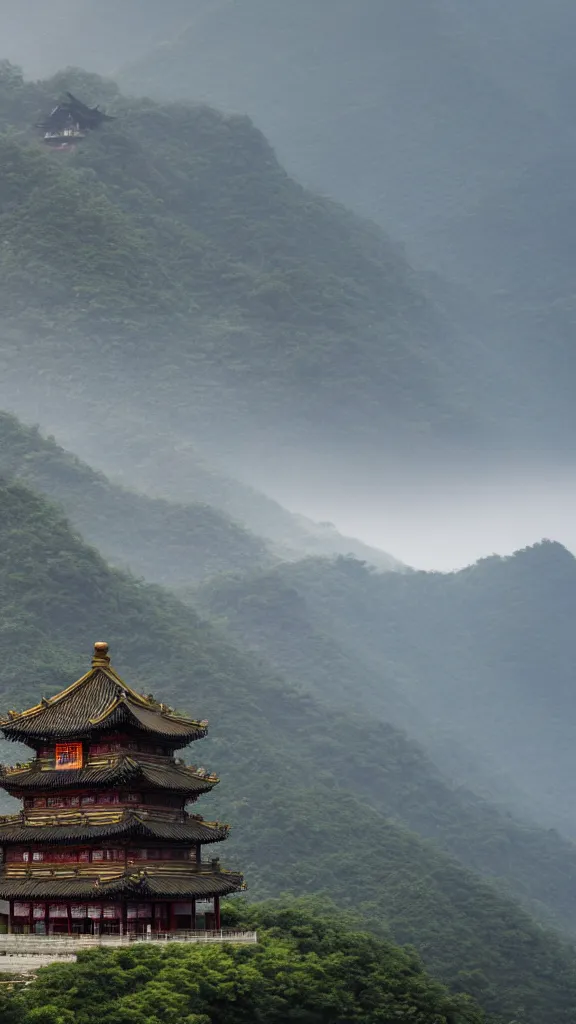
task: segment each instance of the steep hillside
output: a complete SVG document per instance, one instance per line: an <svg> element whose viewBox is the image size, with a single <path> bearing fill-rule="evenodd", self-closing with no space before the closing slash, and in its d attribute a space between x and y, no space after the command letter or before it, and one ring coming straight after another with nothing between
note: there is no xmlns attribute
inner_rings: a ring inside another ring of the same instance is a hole
<svg viewBox="0 0 576 1024"><path fill-rule="evenodd" d="M213 507L199 503L180 505L134 493L114 484L50 440L42 437L37 429L26 428L13 417L0 412L0 474L5 477L14 476L60 503L72 523L90 543L97 545L106 557L150 581L173 586L184 586L208 576L233 568L250 570L272 562L272 556L263 542Z"/></svg>
<svg viewBox="0 0 576 1024"><path fill-rule="evenodd" d="M100 460L111 454L117 478L125 476L129 488L113 483L35 429L25 426L13 416L0 412L0 475L16 477L60 503L73 525L117 565L127 566L140 577L172 587L185 587L207 576L236 569L250 571L282 559L294 560L306 554L353 554L382 569L402 569L401 563L384 553L340 534L328 524L319 524L294 515L260 493L210 469L189 444L176 454L173 440L157 438L153 459L147 444L132 444L125 434L122 454L116 448L109 453L103 431L94 438ZM161 494L173 495L176 487L180 502L162 500ZM247 522L255 533L238 525ZM133 492L139 487L150 496ZM255 532L268 538L266 542L256 537Z"/></svg>
<svg viewBox="0 0 576 1024"><path fill-rule="evenodd" d="M408 247L409 257L471 290L467 332L473 333L479 299L492 321L489 332L497 341L490 356L509 373L515 366L526 387L526 430L545 432L559 444L566 430L575 431L570 389L576 370L570 347L574 254L570 230L575 199L572 170L576 149L571 101L574 71L570 42L576 30L575 5L563 0L544 5L539 0L474 3L469 0L408 0L400 5L363 0L352 6L343 0L331 3L329 21L322 0L249 0L241 4L230 2L192 5L189 27L125 68L120 80L125 88L166 99L196 98L231 112L247 112L266 133L291 171L304 181L380 222ZM555 427L557 414L569 421Z"/></svg>
<svg viewBox="0 0 576 1024"><path fill-rule="evenodd" d="M304 189L285 174L268 142L246 117L222 115L205 106L167 105L123 99L112 84L76 71L39 85L26 84L5 66L0 84L0 118L9 132L0 141L2 250L0 260L5 381L26 363L46 386L51 379L83 399L132 412L146 408L149 423L156 418L195 437L253 451L255 445L342 445L349 451L382 447L392 427L397 441L463 438L493 428L492 369L482 364L482 346L462 342L432 303L400 250L377 228ZM91 101L102 101L117 118L71 154L51 154L25 142L29 126L67 86ZM130 373L130 395L121 384Z"/></svg>
<svg viewBox="0 0 576 1024"><path fill-rule="evenodd" d="M287 890L328 893L369 921L386 922L399 941L416 944L433 970L459 990L474 994L485 1008L512 1018L523 1008L528 1024L569 1024L576 995L573 951L535 922L512 901L442 852L349 791L349 780L363 776L393 804L412 807L416 816L436 823L441 835L453 814L453 830L458 830L459 791L451 795L422 754L394 730L349 713L341 717L294 689L233 648L210 626L158 588L151 588L109 570L97 554L74 536L55 510L20 485L3 486L0 498L0 640L3 652L0 679L3 706L21 705L57 688L86 665L88 637L108 636L116 665L136 685L213 718L213 734L201 754L223 774L222 792L205 811L228 817L237 825L226 858L244 865L254 896ZM572 848L531 830L542 852L548 848L565 878L562 899L565 914L576 897L570 890ZM493 831L499 828L509 857L515 840L504 840L508 827L521 845L519 826L489 812L484 843L500 843Z"/></svg>
<svg viewBox="0 0 576 1024"><path fill-rule="evenodd" d="M519 173L564 143L563 135L571 134L568 86L574 74L568 42L575 28L574 9L566 0L555 0L544 9L538 0L513 0L508 4L409 0L400 6L360 0L353 11L344 0L331 3L329 33L321 0L297 0L288 6L279 0L249 0L241 5L227 1L215 4L193 3L187 30L165 35L157 46L122 72L123 85L165 99L194 98L253 117L299 176L385 224L437 269L449 260L449 237L442 237L443 227L466 215L475 204L501 185L514 183ZM451 253L450 270L458 277L468 269L457 262L462 250ZM506 237L501 226L490 242ZM434 242L445 244L435 253Z"/></svg>
<svg viewBox="0 0 576 1024"><path fill-rule="evenodd" d="M547 542L507 558L490 558L455 574L412 573L398 578L375 573L357 562L341 559L334 563L309 561L249 580L224 580L202 593L207 610L221 617L242 641L256 647L281 670L306 682L316 693L345 708L352 686L357 709L397 723L427 745L440 765L469 784L575 836L576 832L572 781L575 768L573 744L576 716L573 687L574 646L572 610L576 602L576 560L560 545ZM329 662L325 651L339 652Z"/></svg>

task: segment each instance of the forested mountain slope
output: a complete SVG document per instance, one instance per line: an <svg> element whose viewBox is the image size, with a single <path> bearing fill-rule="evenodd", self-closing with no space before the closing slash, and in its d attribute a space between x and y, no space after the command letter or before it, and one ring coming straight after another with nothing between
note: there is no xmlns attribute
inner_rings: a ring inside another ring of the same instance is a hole
<svg viewBox="0 0 576 1024"><path fill-rule="evenodd" d="M353 9L343 0L331 3L329 16L321 0L248 0L240 5L231 0L208 4L201 1L191 4L188 29L163 35L156 47L122 72L123 85L165 99L195 98L254 118L298 175L390 227L401 238L410 239L415 251L433 253L434 240L440 241L443 226L468 212L498 186L513 183L520 173L558 146L571 131L570 84L574 74L569 42L576 24L570 0L555 0L544 7L538 0L474 3L469 0L407 0L401 5L360 0ZM432 265L439 267L448 253L441 249ZM451 268L457 272L457 253L453 253Z"/></svg>
<svg viewBox="0 0 576 1024"><path fill-rule="evenodd" d="M408 247L410 257L470 289L469 334L473 333L479 298L493 324L483 326L495 339L491 357L510 369L515 366L526 387L525 429L566 444L566 431L575 432L571 386L576 372L570 341L573 307L574 250L570 228L576 200L572 170L576 153L573 111L574 65L571 45L576 29L576 12L570 0L510 0L505 5L494 0L407 0L403 3L335 0L327 9L323 0L247 0L243 3L192 4L188 28L167 41L166 33L152 51L125 68L121 80L125 88L163 98L199 98L228 111L247 112L268 135L291 171L304 181L377 220Z"/></svg>
<svg viewBox="0 0 576 1024"><path fill-rule="evenodd" d="M173 438L157 438L153 454L147 443L132 443L127 435L121 452L101 430L92 440L101 459L110 453L119 479L125 467L127 487L119 486L33 428L27 427L12 416L0 411L0 475L14 476L59 502L76 528L108 558L150 581L181 588L212 574L239 569L250 571L283 559L295 559L307 554L352 553L383 569L401 569L402 565L389 555L338 533L335 529L292 514L266 496L209 468L190 444L176 452ZM181 501L163 501L162 494L173 495L175 486ZM240 523L248 523L252 532L243 527ZM133 493L138 487L147 494Z"/></svg>
<svg viewBox="0 0 576 1024"><path fill-rule="evenodd" d="M273 558L265 543L229 518L221 511L202 503L180 505L134 493L114 484L50 440L43 438L37 429L26 428L13 417L0 412L0 475L14 476L60 503L73 524L89 542L98 546L105 556L149 581L174 586L182 586L219 572L243 568L248 571L272 563Z"/></svg>
<svg viewBox="0 0 576 1024"><path fill-rule="evenodd" d="M109 570L98 555L75 536L53 508L18 484L2 486L0 502L0 640L3 652L0 680L3 707L25 704L60 687L86 667L88 637L105 636L110 641L116 667L136 685L213 719L213 731L199 756L223 774L222 792L205 809L233 821L236 827L225 860L243 865L254 895L274 894L284 890L327 892L369 921L387 922L398 941L416 944L433 970L457 988L475 995L485 1008L512 1018L523 1006L528 1024L569 1024L576 995L574 952L520 909L516 903L433 845L383 815L376 807L376 796L389 813L411 814L428 834L459 833L462 810L475 838L454 838L480 851L501 844L505 860L512 864L515 845L528 851L524 868L516 861L508 879L518 874L528 897L556 896L558 916L574 916L574 847L501 817L469 797L448 789L421 753L392 728L350 713L340 716L272 675L262 666L230 646L213 628L167 594ZM533 842L539 869L547 862L540 882L526 870ZM349 791L355 777L364 780L364 798Z"/></svg>
<svg viewBox="0 0 576 1024"><path fill-rule="evenodd" d="M201 439L226 439L234 447L251 441L310 446L310 439L354 451L381 447L393 427L398 446L409 439L461 439L493 429L498 400L491 366L483 365L482 346L460 340L428 297L402 252L382 231L301 187L284 172L268 142L246 117L222 115L205 106L159 105L149 100L124 100L111 83L74 71L38 85L26 84L6 65L0 76L0 122L8 132L0 140L2 250L0 256L5 389L25 361L42 382L58 381L60 389L105 408L146 409L149 423L156 417ZM74 154L49 154L30 141L29 125L69 86L90 102L101 101L118 119L91 135ZM131 376L130 395L121 382Z"/></svg>
<svg viewBox="0 0 576 1024"><path fill-rule="evenodd" d="M576 560L561 545L547 542L505 558L491 557L455 574L415 573L397 578L373 572L354 560L340 559L333 563L310 560L253 579L220 580L201 594L206 610L223 618L241 641L258 649L282 671L307 683L317 694L344 708L352 688L357 709L399 724L428 746L441 766L476 788L576 836L573 784L575 767L573 740L575 730L573 609L576 602Z"/></svg>

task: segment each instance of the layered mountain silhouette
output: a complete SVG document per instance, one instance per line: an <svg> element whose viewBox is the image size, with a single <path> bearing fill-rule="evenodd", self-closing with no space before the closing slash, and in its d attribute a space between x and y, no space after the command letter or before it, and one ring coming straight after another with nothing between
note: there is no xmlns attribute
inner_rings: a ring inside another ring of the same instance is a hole
<svg viewBox="0 0 576 1024"><path fill-rule="evenodd" d="M101 436L97 451L103 461L114 458L117 481L126 481L132 490L96 471L35 428L26 427L14 417L0 411L0 475L17 478L58 502L77 529L112 561L149 580L182 589L215 574L235 570L247 571L308 555L351 554L383 569L403 570L402 564L390 555L339 533L334 527L293 514L263 494L211 469L190 445L176 452L169 439L157 438L154 458L150 457L147 444L124 439L122 457L106 448L106 440ZM166 500L161 494L173 494L177 489L181 500Z"/></svg>
<svg viewBox="0 0 576 1024"><path fill-rule="evenodd" d="M575 837L573 737L576 711L573 683L573 609L576 602L576 559L559 544L545 542L506 558L492 557L457 573L380 574L353 560L341 559L331 563L311 560L247 579L216 580L200 595L206 609L224 619L237 637L265 655L290 678L305 679L314 692L338 706L347 707L353 692L355 708L401 726L426 745L442 769L487 795Z"/></svg>
<svg viewBox="0 0 576 1024"><path fill-rule="evenodd" d="M473 993L488 1011L510 1016L523 1003L527 1022L570 1021L576 990L572 949L520 907L513 894L541 917L556 921L569 931L574 927L574 847L554 835L516 823L460 788L447 785L430 762L401 732L351 710L340 715L232 646L219 631L165 592L109 570L99 555L72 532L57 510L19 484L3 484L0 491L0 634L3 652L0 680L3 704L18 707L59 688L83 668L87 635L108 636L116 669L129 675L137 686L211 717L212 731L204 756L213 758L222 774L221 795L212 802L215 813L236 823L228 857L231 864L236 853L250 879L251 893L262 896L292 889L327 893L379 928L385 923L397 940L417 945L432 970L459 990ZM424 835L436 838L435 844L406 829L408 821ZM493 877L491 882L463 865L473 859L478 872Z"/></svg>

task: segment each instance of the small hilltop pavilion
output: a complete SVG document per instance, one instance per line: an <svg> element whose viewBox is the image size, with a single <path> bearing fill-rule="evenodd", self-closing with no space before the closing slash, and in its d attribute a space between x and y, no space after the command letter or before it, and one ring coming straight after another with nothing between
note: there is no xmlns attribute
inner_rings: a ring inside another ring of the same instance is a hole
<svg viewBox="0 0 576 1024"><path fill-rule="evenodd" d="M0 818L0 899L9 906L7 928L16 942L19 933L29 936L96 936L147 937L217 932L220 927L220 898L245 888L242 875L221 868L218 858L204 851L227 838L228 825L210 822L184 809L217 784L219 778L174 756L176 751L207 735L207 722L189 719L163 704L130 688L111 667L107 643L96 643L90 671L67 689L21 713L11 711L0 723L5 738L24 743L35 752L31 762L1 769L0 786L24 803L20 813Z"/></svg>

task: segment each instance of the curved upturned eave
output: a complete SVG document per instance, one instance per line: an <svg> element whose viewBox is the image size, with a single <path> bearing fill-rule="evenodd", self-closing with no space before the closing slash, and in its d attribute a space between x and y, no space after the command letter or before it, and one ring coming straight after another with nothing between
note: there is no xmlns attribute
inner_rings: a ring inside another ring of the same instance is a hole
<svg viewBox="0 0 576 1024"><path fill-rule="evenodd" d="M185 718L165 705L139 694L127 685L110 666L99 664L65 690L20 713L9 712L8 716L0 720L0 727L6 738L23 742L39 742L57 739L84 739L108 729L126 725L174 745L177 749L207 734L208 722Z"/></svg>
<svg viewBox="0 0 576 1024"><path fill-rule="evenodd" d="M188 766L175 764L161 764L139 761L136 757L121 756L114 763L68 770L32 768L0 769L0 788L17 797L22 797L31 791L39 794L45 791L56 791L61 789L105 788L115 785L137 784L146 789L180 794L184 797L209 792L219 781L218 776L198 774L198 771Z"/></svg>
<svg viewBox="0 0 576 1024"><path fill-rule="evenodd" d="M84 823L65 825L32 825L24 823L20 815L15 815L12 819L0 824L0 845L21 845L26 843L71 845L115 838L139 838L188 845L198 843L205 845L223 841L229 836L229 825L216 822L206 822L192 817L183 822L168 822L142 817L135 813L126 813L120 820L98 825Z"/></svg>
<svg viewBox="0 0 576 1024"><path fill-rule="evenodd" d="M84 900L92 902L115 899L184 899L209 898L228 895L246 889L243 876L235 872L220 871L215 873L193 872L185 876L174 876L144 872L133 874L126 873L102 883L98 878L22 878L18 879L6 878L0 872L0 899L35 900Z"/></svg>

